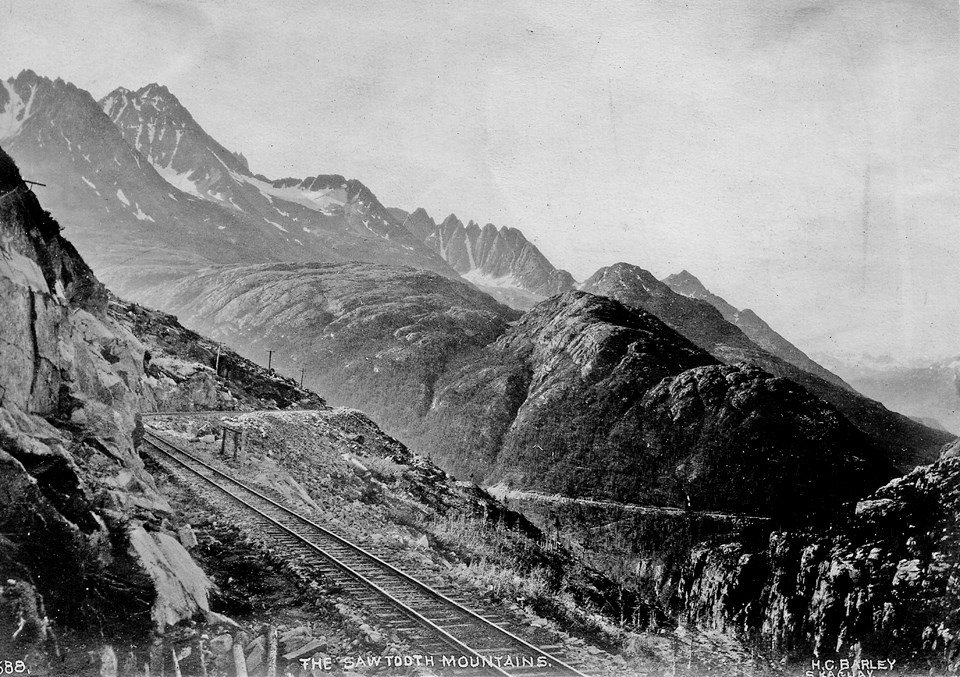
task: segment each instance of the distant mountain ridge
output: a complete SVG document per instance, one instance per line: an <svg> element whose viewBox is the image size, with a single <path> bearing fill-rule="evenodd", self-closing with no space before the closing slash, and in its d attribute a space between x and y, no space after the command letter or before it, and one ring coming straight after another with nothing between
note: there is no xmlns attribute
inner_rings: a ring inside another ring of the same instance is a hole
<svg viewBox="0 0 960 677"><path fill-rule="evenodd" d="M146 288L209 265L277 261L365 261L407 264L456 277L456 273L436 254L404 230L364 184L336 175L272 180L250 173L244 158L214 141L165 87L153 84L135 91L119 88L96 103L89 93L61 80L53 81L27 70L0 85L0 141L26 173L46 183L45 204L61 221L97 273L119 292L133 298Z"/></svg>
<svg viewBox="0 0 960 677"><path fill-rule="evenodd" d="M465 225L455 214L451 214L438 225L423 208L419 208L403 218L402 225L429 247L436 252L464 278L509 305L525 308L544 298L573 289L578 283L567 271L558 269L516 228L498 227L489 223L483 227L471 220ZM516 294L527 291L528 296Z"/></svg>
<svg viewBox="0 0 960 677"><path fill-rule="evenodd" d="M953 433L960 433L960 355L921 366L890 363L861 361L853 364L838 360L828 362L846 378L858 391L883 403L888 407L909 416L933 420L928 424L938 424Z"/></svg>
<svg viewBox="0 0 960 677"><path fill-rule="evenodd" d="M812 359L777 332L750 309L739 310L706 288L699 279L684 269L679 273L664 278L663 282L678 294L708 302L718 310L726 321L738 327L755 343L772 354L810 373L844 388L852 389L845 381Z"/></svg>

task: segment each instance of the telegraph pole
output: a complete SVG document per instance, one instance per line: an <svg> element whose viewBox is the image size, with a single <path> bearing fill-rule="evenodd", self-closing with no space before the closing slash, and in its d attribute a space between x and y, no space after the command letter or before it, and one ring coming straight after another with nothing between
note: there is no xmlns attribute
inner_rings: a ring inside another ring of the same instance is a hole
<svg viewBox="0 0 960 677"><path fill-rule="evenodd" d="M275 350L268 350L268 371L271 371L272 359L272 355L274 351Z"/></svg>
<svg viewBox="0 0 960 677"><path fill-rule="evenodd" d="M303 367L301 370L300 386L302 389L303 385L303 381L304 379L305 370Z"/></svg>

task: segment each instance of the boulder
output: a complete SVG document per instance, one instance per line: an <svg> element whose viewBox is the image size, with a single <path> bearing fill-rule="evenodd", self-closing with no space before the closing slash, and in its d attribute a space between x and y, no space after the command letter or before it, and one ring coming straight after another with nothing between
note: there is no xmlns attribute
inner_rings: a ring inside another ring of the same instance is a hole
<svg viewBox="0 0 960 677"><path fill-rule="evenodd" d="M178 531L178 538L181 544L188 550L198 545L198 541L195 533L191 526L188 524L181 527Z"/></svg>
<svg viewBox="0 0 960 677"><path fill-rule="evenodd" d="M128 533L131 553L138 559L142 567L152 579L157 594L151 614L155 626L159 629L193 617L197 614L210 612L209 593L213 586L212 582L193 560L181 543L166 534L158 533L149 533L142 527L138 526L130 529Z"/></svg>

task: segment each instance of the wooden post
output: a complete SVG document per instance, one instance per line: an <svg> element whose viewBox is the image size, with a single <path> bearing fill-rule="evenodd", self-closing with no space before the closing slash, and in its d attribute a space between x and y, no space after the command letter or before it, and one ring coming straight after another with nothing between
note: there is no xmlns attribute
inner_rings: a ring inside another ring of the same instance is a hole
<svg viewBox="0 0 960 677"><path fill-rule="evenodd" d="M201 677L208 677L206 662L206 649L202 636L199 642L199 657L201 669Z"/></svg>
<svg viewBox="0 0 960 677"><path fill-rule="evenodd" d="M266 640L267 649L266 664L266 677L276 677L278 639L276 626L271 624L268 628Z"/></svg>
<svg viewBox="0 0 960 677"><path fill-rule="evenodd" d="M235 666L235 673L236 677L248 677L247 669L244 655L243 644L243 639L240 633L235 636L232 649Z"/></svg>
<svg viewBox="0 0 960 677"><path fill-rule="evenodd" d="M238 460L241 467L245 464L246 453L246 449L248 441L248 431L247 427L243 427L241 435L240 440Z"/></svg>
<svg viewBox="0 0 960 677"><path fill-rule="evenodd" d="M101 648L100 655L100 677L118 677L118 663L116 655L111 645L106 645Z"/></svg>
<svg viewBox="0 0 960 677"><path fill-rule="evenodd" d="M156 675L160 677L164 676L165 658L163 650L163 643L162 638L156 637L153 641L149 654L149 671L151 675Z"/></svg>
<svg viewBox="0 0 960 677"><path fill-rule="evenodd" d="M221 457L226 457L226 440L228 429L226 426L221 426Z"/></svg>

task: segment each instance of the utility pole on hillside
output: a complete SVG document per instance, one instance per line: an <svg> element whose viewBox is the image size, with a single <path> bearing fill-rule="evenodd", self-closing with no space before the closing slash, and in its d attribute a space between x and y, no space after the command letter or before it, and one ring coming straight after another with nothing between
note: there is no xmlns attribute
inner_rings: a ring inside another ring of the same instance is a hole
<svg viewBox="0 0 960 677"><path fill-rule="evenodd" d="M301 371L300 383L299 384L302 389L303 385L305 370L306 369L302 368Z"/></svg>
<svg viewBox="0 0 960 677"><path fill-rule="evenodd" d="M272 371L272 355L274 351L275 350L268 350L268 371Z"/></svg>

